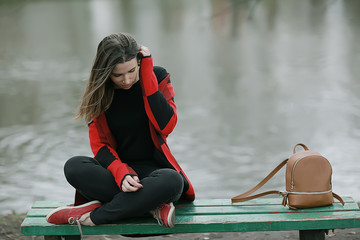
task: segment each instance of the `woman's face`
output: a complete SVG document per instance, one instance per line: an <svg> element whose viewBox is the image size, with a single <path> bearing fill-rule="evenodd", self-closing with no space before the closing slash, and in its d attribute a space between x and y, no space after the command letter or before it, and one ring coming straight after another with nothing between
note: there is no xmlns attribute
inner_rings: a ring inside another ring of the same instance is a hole
<svg viewBox="0 0 360 240"><path fill-rule="evenodd" d="M133 59L126 62L117 64L110 75L111 80L112 80L116 87L126 90L130 89L139 79L139 68L138 63L136 58L133 58Z"/></svg>

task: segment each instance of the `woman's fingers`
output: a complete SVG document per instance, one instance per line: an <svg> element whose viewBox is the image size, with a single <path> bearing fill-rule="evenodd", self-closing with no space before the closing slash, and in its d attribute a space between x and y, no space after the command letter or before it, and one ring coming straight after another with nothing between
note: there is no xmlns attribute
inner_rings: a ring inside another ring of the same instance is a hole
<svg viewBox="0 0 360 240"><path fill-rule="evenodd" d="M140 180L139 180L138 176L133 176L133 179L138 183L140 183ZM141 185L142 184L140 184L140 185Z"/></svg>
<svg viewBox="0 0 360 240"><path fill-rule="evenodd" d="M125 192L134 192L138 190L143 187L139 182L140 182L139 178L136 176L132 176L128 175L128 177L127 175L123 181L122 186L122 191Z"/></svg>
<svg viewBox="0 0 360 240"><path fill-rule="evenodd" d="M141 46L139 51L143 57L146 57L151 55L149 48L145 47L146 46Z"/></svg>
<svg viewBox="0 0 360 240"><path fill-rule="evenodd" d="M143 187L140 183L140 181L138 177L136 176L129 176L128 182L134 187L138 188L142 188Z"/></svg>

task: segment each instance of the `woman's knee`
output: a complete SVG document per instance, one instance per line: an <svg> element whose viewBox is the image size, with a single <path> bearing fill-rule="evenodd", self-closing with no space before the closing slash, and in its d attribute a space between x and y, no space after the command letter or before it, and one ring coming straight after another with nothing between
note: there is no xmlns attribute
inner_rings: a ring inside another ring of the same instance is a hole
<svg viewBox="0 0 360 240"><path fill-rule="evenodd" d="M184 181L181 175L176 171L172 169L159 169L155 171L154 170L154 174L159 174L157 175L161 178L162 186L163 190L164 188L171 192L171 191L175 191L177 193L182 192L184 185Z"/></svg>
<svg viewBox="0 0 360 240"><path fill-rule="evenodd" d="M66 161L65 165L64 166L64 172L66 179L70 182L72 182L72 180L78 177L81 172L83 168L82 165L87 162L88 162L92 161L90 157L80 156L75 156Z"/></svg>

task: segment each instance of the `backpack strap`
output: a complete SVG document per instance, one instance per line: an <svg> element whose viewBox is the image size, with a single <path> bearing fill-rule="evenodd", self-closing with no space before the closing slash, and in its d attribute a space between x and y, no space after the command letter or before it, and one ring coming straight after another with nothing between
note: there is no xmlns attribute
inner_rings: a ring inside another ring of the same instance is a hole
<svg viewBox="0 0 360 240"><path fill-rule="evenodd" d="M249 196L260 188L274 176L282 167L286 165L286 164L289 159L285 159L271 172L260 182L254 187L248 191L246 192L231 198L232 203L237 202L241 202L250 200L256 198L271 194L281 194L285 199L286 194L277 190L274 190L268 191L250 196Z"/></svg>
<svg viewBox="0 0 360 240"><path fill-rule="evenodd" d="M340 201L340 202L344 207L344 202L342 198L338 195L336 193L332 192L334 198L335 198Z"/></svg>

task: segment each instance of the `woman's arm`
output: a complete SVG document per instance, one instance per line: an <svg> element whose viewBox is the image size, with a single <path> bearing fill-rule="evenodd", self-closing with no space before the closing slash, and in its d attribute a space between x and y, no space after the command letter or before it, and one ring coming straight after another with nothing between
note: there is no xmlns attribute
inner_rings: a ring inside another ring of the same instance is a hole
<svg viewBox="0 0 360 240"><path fill-rule="evenodd" d="M177 120L176 106L174 100L174 92L173 87L170 81L170 76L168 73L165 78L160 80L160 84L153 71L153 62L150 53L146 47L142 47L140 52L144 57L141 62L140 75L140 80L142 85L145 108L147 114L151 122L155 129L163 135L167 136L172 132L175 127Z"/></svg>
<svg viewBox="0 0 360 240"><path fill-rule="evenodd" d="M135 191L142 187L142 185L138 183L137 175L135 171L125 163L121 161L116 151L116 142L111 133L108 127L106 119L105 114L102 115L89 124L89 135L90 145L95 157L94 157L99 163L102 166L111 172L114 177L117 184L122 191L127 192L131 191Z"/></svg>

